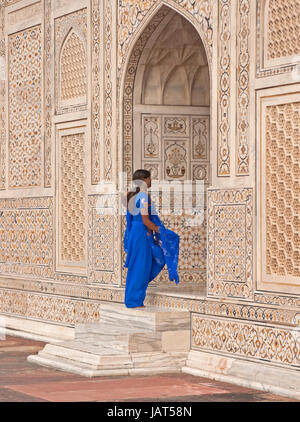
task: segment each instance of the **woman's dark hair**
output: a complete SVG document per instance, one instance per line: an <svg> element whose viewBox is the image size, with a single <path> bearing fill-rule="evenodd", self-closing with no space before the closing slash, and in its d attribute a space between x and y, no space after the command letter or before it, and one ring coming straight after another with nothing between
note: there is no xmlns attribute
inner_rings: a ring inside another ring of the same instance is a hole
<svg viewBox="0 0 300 422"><path fill-rule="evenodd" d="M143 169L139 169L135 171L132 178L133 185L135 185L135 190L132 190L128 191L127 196L127 205L132 197L136 195L140 190L139 184L137 182L136 184L133 182L138 181L142 181L147 178L151 176L151 173L147 170Z"/></svg>

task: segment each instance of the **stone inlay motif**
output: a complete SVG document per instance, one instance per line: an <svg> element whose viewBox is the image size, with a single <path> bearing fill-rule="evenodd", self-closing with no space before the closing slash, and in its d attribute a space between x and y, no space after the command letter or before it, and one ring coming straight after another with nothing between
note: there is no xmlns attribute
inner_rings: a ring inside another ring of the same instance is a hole
<svg viewBox="0 0 300 422"><path fill-rule="evenodd" d="M187 145L186 141L174 140L165 140L164 147L165 157L164 155L165 167L165 176L164 174L166 180L176 180L187 179L188 175L188 158Z"/></svg>
<svg viewBox="0 0 300 422"><path fill-rule="evenodd" d="M269 325L262 325L244 322L218 319L196 314L192 314L192 349L212 352L213 351L222 354L256 360L262 359L269 362L281 364L287 366L293 365L300 366L300 332L286 328L280 328Z"/></svg>
<svg viewBox="0 0 300 422"><path fill-rule="evenodd" d="M203 180L205 184L206 183L209 183L209 164L204 163L202 164L196 164L192 163L192 180L196 181L197 180Z"/></svg>
<svg viewBox="0 0 300 422"><path fill-rule="evenodd" d="M249 103L250 99L250 89L249 80L250 64L249 47L250 25L250 0L239 0L238 9L238 24L237 47L237 61L238 65L237 70L238 73L237 78L237 152L236 175L249 175L249 129L250 107Z"/></svg>
<svg viewBox="0 0 300 422"><path fill-rule="evenodd" d="M94 233L94 237L93 262L95 270L104 271L113 271L114 267L114 255L113 251L114 239L114 216L112 215L101 214L95 207L93 215Z"/></svg>
<svg viewBox="0 0 300 422"><path fill-rule="evenodd" d="M160 119L159 117L151 116L143 116L143 141L144 147L143 154L143 158L147 159L152 158L156 159L159 157L160 151L161 136Z"/></svg>
<svg viewBox="0 0 300 422"><path fill-rule="evenodd" d="M101 92L100 85L101 64L99 59L100 55L100 47L101 39L100 34L101 30L100 15L100 7L99 0L92 0L92 16L91 21L92 31L92 99L91 106L92 112L91 121L92 131L91 154L91 162L92 166L91 171L91 183L96 184L100 182L100 106L100 96Z"/></svg>
<svg viewBox="0 0 300 422"><path fill-rule="evenodd" d="M68 326L74 326L79 323L97 322L100 318L100 303L92 300L81 300L76 298L60 297L56 295L31 293L27 292L20 292L7 289L0 289L0 312L5 314L28 318L35 320L51 322L61 325Z"/></svg>
<svg viewBox="0 0 300 422"><path fill-rule="evenodd" d="M88 236L89 246L88 250L89 272L89 282L107 285L116 285L120 284L120 269L119 260L120 260L118 243L120 235L118 209L118 199L116 195L102 195L100 196L94 195L88 197Z"/></svg>
<svg viewBox="0 0 300 422"><path fill-rule="evenodd" d="M231 90L230 92L231 62L230 58L231 50L230 46L231 38L231 26L230 22L231 18L231 0L219 0L219 26L220 30L219 51L219 61L220 65L219 74L219 89L218 126L218 176L230 176L230 155L229 138L230 124L229 115Z"/></svg>
<svg viewBox="0 0 300 422"><path fill-rule="evenodd" d="M0 200L0 242L1 246L0 251L0 270L1 274L11 274L28 275L36 277L53 277L53 202L52 198L24 198L22 199L4 199Z"/></svg>
<svg viewBox="0 0 300 422"><path fill-rule="evenodd" d="M42 142L42 76L43 72L42 59L42 39L41 24L13 34L8 37L9 73L8 113L9 115L9 156L8 160L9 172L9 186L12 188L41 186Z"/></svg>
<svg viewBox="0 0 300 422"><path fill-rule="evenodd" d="M300 174L300 102L295 103L266 106L266 113L265 145L266 151L265 165L266 177L266 200L265 204L266 220L266 274L300 277L300 238L299 234L300 224L300 184L299 180Z"/></svg>
<svg viewBox="0 0 300 422"><path fill-rule="evenodd" d="M192 158L195 159L208 160L208 151L210 138L209 131L209 117L193 117L192 120Z"/></svg>
<svg viewBox="0 0 300 422"><path fill-rule="evenodd" d="M187 117L172 116L164 117L164 122L163 127L165 136L185 136L185 137L189 136L189 118Z"/></svg>
<svg viewBox="0 0 300 422"><path fill-rule="evenodd" d="M86 221L85 217L86 213L85 188L85 136L82 132L77 134L61 136L60 190L61 189L60 205L61 207L61 259L68 263L81 263L85 261L86 254L85 249L86 244L85 239L86 228L85 227Z"/></svg>
<svg viewBox="0 0 300 422"><path fill-rule="evenodd" d="M112 104L113 106L112 93L113 86L112 77L112 63L113 59L112 52L112 26L113 22L112 13L112 2L109 0L105 0L104 18L105 22L104 29L104 46L105 68L104 76L105 96L105 104L104 102L105 111L104 143L104 176L105 180L112 180L113 161L112 160L112 121L113 117Z"/></svg>
<svg viewBox="0 0 300 422"><path fill-rule="evenodd" d="M208 295L218 296L235 297L242 299L252 298L253 294L253 264L252 260L253 252L253 194L252 189L238 189L234 190L208 190L208 249L209 257L208 286Z"/></svg>
<svg viewBox="0 0 300 422"><path fill-rule="evenodd" d="M210 141L209 126L209 116L169 115L160 115L144 114L142 117L142 135L143 141L142 166L148 169L153 169L155 177L162 177L166 180L182 180L192 178L192 180L204 180L207 184L209 181L209 145Z"/></svg>
<svg viewBox="0 0 300 422"><path fill-rule="evenodd" d="M295 55L296 56L300 54L300 45L299 41L300 33L300 0L269 0L267 14L268 12L268 36L267 55L268 59L273 59Z"/></svg>
<svg viewBox="0 0 300 422"><path fill-rule="evenodd" d="M45 132L44 155L44 187L51 187L52 171L51 149L52 135L52 109L53 103L51 83L52 77L52 66L51 45L52 41L51 36L51 0L44 0L44 29L45 33L44 38L44 89L45 115L44 121L45 123Z"/></svg>

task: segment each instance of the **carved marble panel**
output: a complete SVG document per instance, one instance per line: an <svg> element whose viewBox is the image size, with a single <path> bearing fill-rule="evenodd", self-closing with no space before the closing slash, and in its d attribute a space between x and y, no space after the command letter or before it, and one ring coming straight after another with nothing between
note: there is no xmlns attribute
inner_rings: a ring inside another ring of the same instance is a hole
<svg viewBox="0 0 300 422"><path fill-rule="evenodd" d="M21 199L4 199L0 200L0 241L1 245L0 252L0 270L2 275L10 275L14 274L26 276L48 278L53 276L53 264L54 260L53 253L53 198L23 198Z"/></svg>
<svg viewBox="0 0 300 422"><path fill-rule="evenodd" d="M203 315L192 314L192 349L212 352L252 360L257 362L262 360L270 363L282 365L288 367L300 367L300 334L298 330L270 325L237 321L233 321L228 319L214 318Z"/></svg>
<svg viewBox="0 0 300 422"><path fill-rule="evenodd" d="M300 239L299 235L300 221L300 210L299 206L300 194L299 174L300 154L300 109L299 94L295 88L291 91L289 87L290 94L279 89L270 91L263 96L264 92L260 93L261 97L259 103L261 130L259 134L260 138L260 149L259 153L260 159L260 204L259 208L260 222L259 237L261 252L261 257L259 275L259 284L267 290L291 292L296 292L300 277L299 261L300 257Z"/></svg>
<svg viewBox="0 0 300 422"><path fill-rule="evenodd" d="M156 159L156 160L160 158L161 144L161 116L146 116L144 115L142 119L142 126L143 148L143 159L147 160L152 159Z"/></svg>
<svg viewBox="0 0 300 422"><path fill-rule="evenodd" d="M208 190L208 255L208 296L220 296L230 298L253 299L253 193L252 189L231 189L229 190Z"/></svg>
<svg viewBox="0 0 300 422"><path fill-rule="evenodd" d="M120 277L120 252L118 247L120 235L118 209L118 197L115 195L93 195L88 197L88 235L89 247L88 252L89 260L89 283L93 283L109 285L119 285L121 282Z"/></svg>
<svg viewBox="0 0 300 422"><path fill-rule="evenodd" d="M259 77L271 76L295 71L298 72L297 65L299 61L300 48L298 42L300 34L300 22L299 18L300 12L300 0L277 1L273 0L258 0L257 3L257 69L256 76Z"/></svg>
<svg viewBox="0 0 300 422"><path fill-rule="evenodd" d="M166 138L164 141L164 180L183 180L189 178L189 148L188 144L186 140L181 140L175 139L170 140Z"/></svg>
<svg viewBox="0 0 300 422"><path fill-rule="evenodd" d="M42 176L42 85L43 72L42 55L42 33L41 24L10 35L8 39L9 74L8 87L8 132L9 136L8 155L8 167L9 187L13 188L41 186Z"/></svg>
<svg viewBox="0 0 300 422"><path fill-rule="evenodd" d="M85 130L86 126L70 128L60 126L57 130L57 153L60 158L57 171L58 175L57 210L58 225L57 229L58 239L57 260L58 268L64 271L78 273L85 272L87 256L86 249L86 244L87 228L86 230L87 216L86 167L86 135Z"/></svg>

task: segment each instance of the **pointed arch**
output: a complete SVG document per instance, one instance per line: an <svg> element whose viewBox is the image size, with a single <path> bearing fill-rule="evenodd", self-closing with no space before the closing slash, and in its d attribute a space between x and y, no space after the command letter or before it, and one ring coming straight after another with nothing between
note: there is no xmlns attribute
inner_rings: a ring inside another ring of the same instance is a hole
<svg viewBox="0 0 300 422"><path fill-rule="evenodd" d="M151 36L159 25L171 10L173 10L180 15L189 21L198 33L204 46L208 64L210 85L211 86L212 47L199 23L193 15L175 1L171 0L166 0L154 6L145 18L139 29L133 35L125 56L123 59L122 64L118 78L118 91L117 96L120 102L121 109L120 128L121 142L118 154L122 159L122 171L127 173L129 179L132 175L133 159L132 155L133 123L133 92L137 68L144 48ZM212 27L210 26L210 30L212 33Z"/></svg>

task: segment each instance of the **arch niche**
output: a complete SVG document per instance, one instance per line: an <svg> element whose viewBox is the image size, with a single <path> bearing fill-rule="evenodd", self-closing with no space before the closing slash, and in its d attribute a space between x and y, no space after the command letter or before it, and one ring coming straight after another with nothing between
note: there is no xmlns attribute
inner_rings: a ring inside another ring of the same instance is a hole
<svg viewBox="0 0 300 422"><path fill-rule="evenodd" d="M130 56L125 75L123 95L123 167L130 181L134 171L139 168L145 168L151 171L152 180L160 182L163 180L174 181L181 183L188 180L203 180L207 189L210 178L210 85L209 66L204 45L199 34L195 28L182 14L164 4L155 14L135 43ZM205 294L207 241L205 211L202 225L188 225L186 215L175 215L171 212L167 214L159 213L168 227L178 233L181 239L179 261L180 289L190 290ZM168 270L163 270L156 282L162 290L175 286L168 281ZM160 193L154 190L150 193L160 212L161 200ZM194 202L196 196L192 195Z"/></svg>

